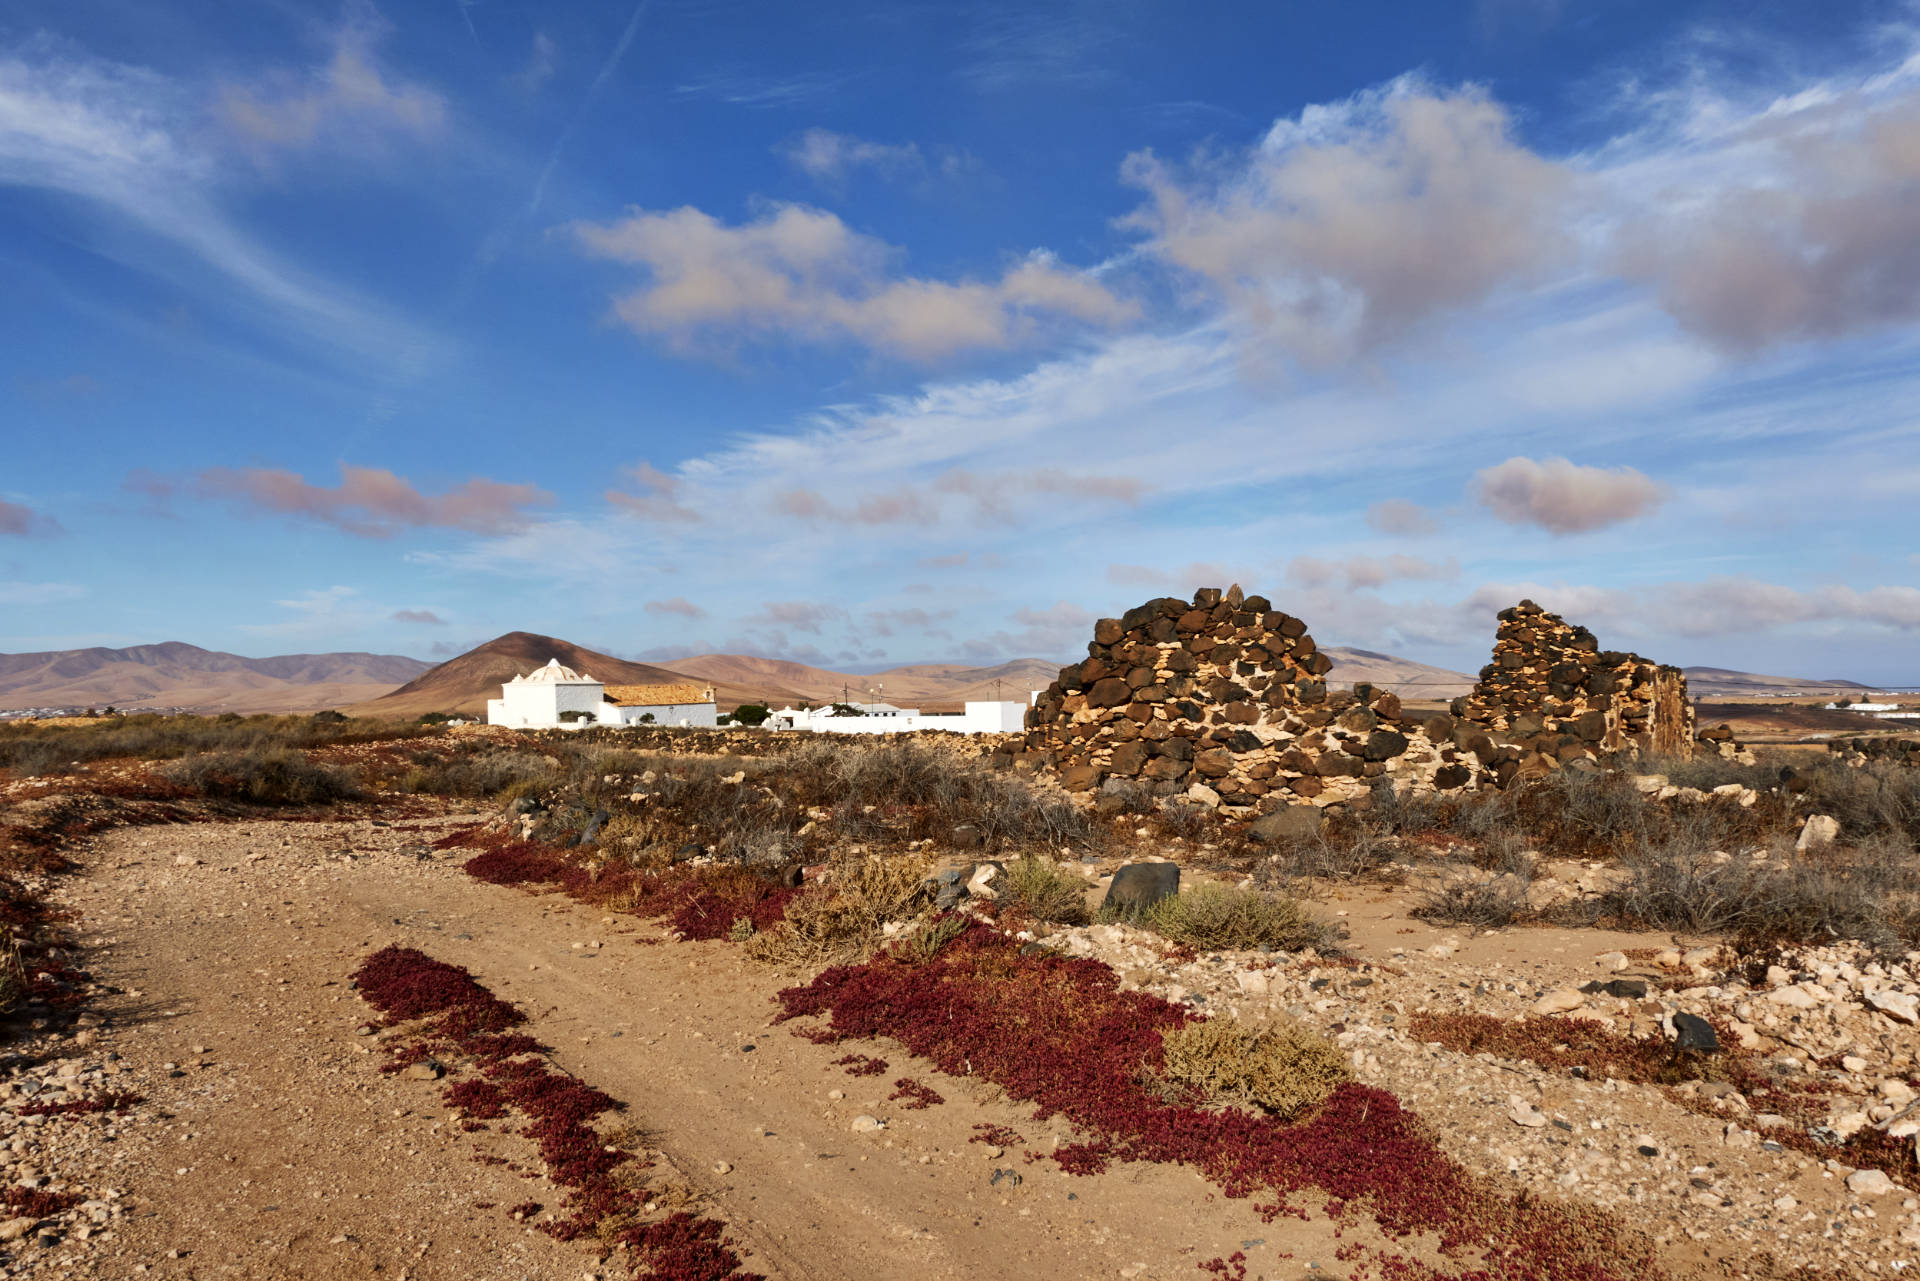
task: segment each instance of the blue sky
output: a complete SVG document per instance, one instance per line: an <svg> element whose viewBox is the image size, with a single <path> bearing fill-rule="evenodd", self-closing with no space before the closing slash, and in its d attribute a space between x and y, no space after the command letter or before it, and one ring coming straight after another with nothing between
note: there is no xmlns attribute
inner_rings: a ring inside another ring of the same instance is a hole
<svg viewBox="0 0 1920 1281"><path fill-rule="evenodd" d="M1909 4L1482 1L1453 5L548 3L470 0L335 4L14 0L0 21L0 650L181 640L247 653L363 649L440 657L517 627L643 658L722 648L847 667L1077 653L1093 620L1152 596L1237 580L1307 619L1317 637L1470 669L1485 660L1496 610L1525 594L1659 660L1878 682L1920 681L1920 213L1920 10Z"/></svg>

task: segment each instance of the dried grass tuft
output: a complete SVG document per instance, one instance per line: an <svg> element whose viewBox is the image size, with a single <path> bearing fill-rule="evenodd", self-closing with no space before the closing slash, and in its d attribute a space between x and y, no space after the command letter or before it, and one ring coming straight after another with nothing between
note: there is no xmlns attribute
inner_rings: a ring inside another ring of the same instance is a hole
<svg viewBox="0 0 1920 1281"><path fill-rule="evenodd" d="M1184 892L1162 899L1145 912L1140 923L1173 941L1200 951L1244 950L1265 947L1288 950L1331 947L1338 937L1334 927L1310 915L1297 900L1284 895L1203 882Z"/></svg>
<svg viewBox="0 0 1920 1281"><path fill-rule="evenodd" d="M1087 903L1087 881L1057 861L1041 856L1031 855L1005 863L1005 874L996 887L1002 908L1038 922L1078 925L1088 924L1092 916Z"/></svg>

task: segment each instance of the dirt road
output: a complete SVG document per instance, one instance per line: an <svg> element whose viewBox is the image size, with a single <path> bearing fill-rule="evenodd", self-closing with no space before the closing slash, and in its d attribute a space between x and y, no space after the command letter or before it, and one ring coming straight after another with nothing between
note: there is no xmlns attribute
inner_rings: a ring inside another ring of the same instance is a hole
<svg viewBox="0 0 1920 1281"><path fill-rule="evenodd" d="M888 1073L854 1078L831 1063L851 1049L889 1057L886 1046L818 1046L769 1023L780 980L725 945L664 942L657 928L597 916L563 898L479 885L427 843L463 819L421 823L248 823L121 831L94 841L61 898L77 912L96 976L125 991L100 1009L110 1023L89 1051L119 1054L123 1080L149 1097L135 1115L77 1142L66 1177L95 1176L125 1190L131 1211L106 1238L49 1249L38 1260L76 1277L549 1278L620 1275L589 1246L559 1243L506 1213L516 1203L558 1204L558 1190L513 1168L539 1169L528 1142L508 1132L462 1133L432 1082L385 1074L348 976L368 951L397 942L466 968L497 994L520 1004L559 1065L631 1106L615 1123L652 1151L670 1189L726 1223L752 1269L780 1278L1199 1277L1198 1264L1245 1249L1258 1276L1320 1263L1316 1276L1340 1276L1329 1223L1265 1225L1246 1201L1226 1201L1189 1170L1131 1166L1080 1179L1022 1154L1050 1150L1054 1133L987 1086L923 1071L895 1051ZM896 1078L910 1074L945 1096L945 1104L915 1111L890 1098ZM1009 1125L1026 1143L1003 1154L972 1141L977 1124ZM863 1113L887 1123L873 1134L850 1128Z"/></svg>

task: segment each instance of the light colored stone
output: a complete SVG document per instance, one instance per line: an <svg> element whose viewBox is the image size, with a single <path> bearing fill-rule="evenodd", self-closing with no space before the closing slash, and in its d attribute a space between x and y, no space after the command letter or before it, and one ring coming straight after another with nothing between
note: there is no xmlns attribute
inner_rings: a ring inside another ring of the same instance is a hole
<svg viewBox="0 0 1920 1281"><path fill-rule="evenodd" d="M1528 1128L1544 1128L1549 1122L1547 1117L1531 1104L1517 1100L1509 1107L1508 1116L1515 1124Z"/></svg>
<svg viewBox="0 0 1920 1281"><path fill-rule="evenodd" d="M1186 793L1186 798L1190 801L1212 809L1217 809L1221 803L1221 798L1217 791L1205 784L1196 782L1190 786Z"/></svg>
<svg viewBox="0 0 1920 1281"><path fill-rule="evenodd" d="M29 1234L36 1227L37 1220L30 1217L17 1217L0 1224L0 1241L17 1241Z"/></svg>
<svg viewBox="0 0 1920 1281"><path fill-rule="evenodd" d="M1880 990L1864 993L1864 1001L1872 1008L1908 1024L1920 1023L1920 997L1898 992Z"/></svg>
<svg viewBox="0 0 1920 1281"><path fill-rule="evenodd" d="M1532 1012L1537 1015L1549 1015L1565 1013L1582 1008L1586 1003L1586 997L1577 990L1570 988L1560 988L1547 993L1537 1000L1532 1007Z"/></svg>
<svg viewBox="0 0 1920 1281"><path fill-rule="evenodd" d="M1844 1140L1853 1137L1870 1124L1870 1117L1865 1111L1849 1111L1830 1120L1830 1128Z"/></svg>
<svg viewBox="0 0 1920 1281"><path fill-rule="evenodd" d="M1776 1005L1797 1009L1814 1009L1819 1003L1818 999L1806 991L1804 987L1795 985L1778 989L1768 994L1767 1000Z"/></svg>
<svg viewBox="0 0 1920 1281"><path fill-rule="evenodd" d="M1627 969L1630 963L1623 951L1610 951L1595 957L1594 964L1605 971L1612 972L1618 972Z"/></svg>
<svg viewBox="0 0 1920 1281"><path fill-rule="evenodd" d="M869 1114L861 1114L852 1119L850 1128L855 1133L869 1133L876 1132L884 1128L885 1123L879 1119Z"/></svg>
<svg viewBox="0 0 1920 1281"><path fill-rule="evenodd" d="M1835 818L1825 815L1811 815L1806 821L1796 843L1796 851L1803 852L1823 847L1832 843L1839 834L1839 823Z"/></svg>
<svg viewBox="0 0 1920 1281"><path fill-rule="evenodd" d="M1247 970L1236 973L1236 983L1241 991L1249 995L1265 995L1269 992L1270 982L1268 971Z"/></svg>
<svg viewBox="0 0 1920 1281"><path fill-rule="evenodd" d="M1880 1196L1896 1191L1897 1187L1885 1173L1876 1169L1860 1169L1849 1175L1846 1181L1849 1191L1861 1196Z"/></svg>

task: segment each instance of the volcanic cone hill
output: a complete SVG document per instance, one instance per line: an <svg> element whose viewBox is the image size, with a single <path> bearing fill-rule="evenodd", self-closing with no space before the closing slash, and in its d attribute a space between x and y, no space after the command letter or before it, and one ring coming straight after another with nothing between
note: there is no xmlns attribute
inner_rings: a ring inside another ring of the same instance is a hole
<svg viewBox="0 0 1920 1281"><path fill-rule="evenodd" d="M687 683L695 677L661 667L619 659L554 637L519 631L502 635L430 670L388 694L346 709L356 715L408 718L434 711L484 716L487 699L500 697L500 687L513 678L545 665L550 659L609 684L650 685ZM798 697L781 688L714 682L716 702L725 709L747 702L788 702Z"/></svg>

